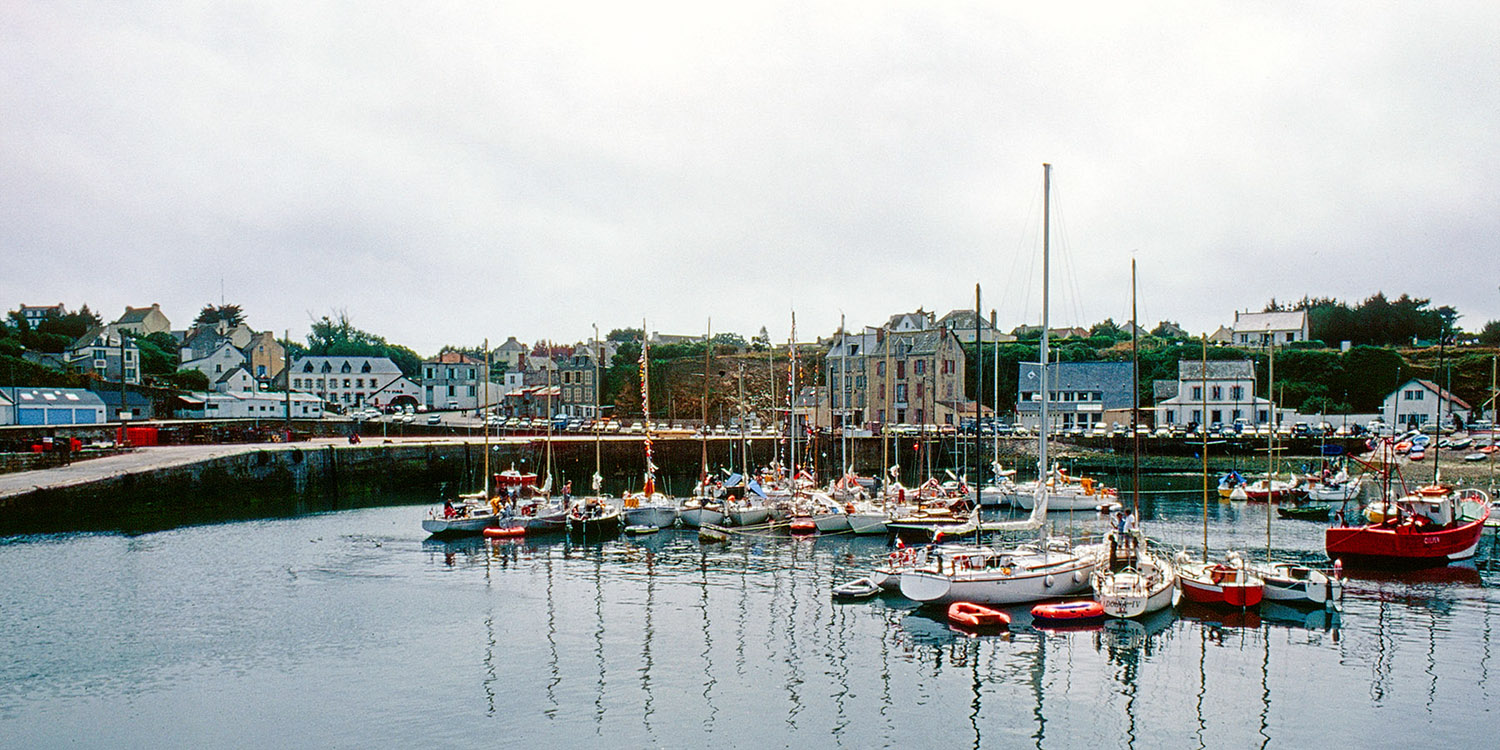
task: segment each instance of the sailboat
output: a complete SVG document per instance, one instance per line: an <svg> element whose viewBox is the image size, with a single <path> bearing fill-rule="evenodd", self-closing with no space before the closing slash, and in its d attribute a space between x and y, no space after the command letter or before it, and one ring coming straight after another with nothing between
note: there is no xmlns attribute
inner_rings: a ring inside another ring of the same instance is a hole
<svg viewBox="0 0 1500 750"><path fill-rule="evenodd" d="M1264 561L1248 563L1247 568L1252 574L1261 579L1264 585L1263 599L1289 604L1320 604L1333 607L1341 599L1343 582L1336 568L1332 576L1320 570L1297 563L1275 560L1272 556L1272 513L1271 502L1266 503L1266 557ZM1269 414L1275 423L1276 405L1274 387L1274 346L1268 349L1268 404ZM1275 430L1272 429L1267 448L1267 482L1273 474Z"/></svg>
<svg viewBox="0 0 1500 750"><path fill-rule="evenodd" d="M423 530L435 536L451 536L463 534L480 534L485 529L496 525L501 518L500 503L495 502L489 471L489 427L487 419L484 428L484 457L482 470L483 484L479 492L460 495L460 504L454 505L451 501L445 502L442 509L431 511L422 522ZM487 395L488 375L488 343L486 338L484 345L485 356L484 373Z"/></svg>
<svg viewBox="0 0 1500 750"><path fill-rule="evenodd" d="M1208 446L1208 430L1201 430L1202 485L1203 505L1203 551L1201 560L1192 560L1185 549L1175 557L1179 588L1184 599L1200 604L1246 608L1258 606L1264 595L1265 583L1246 569L1243 559L1233 552L1222 562L1209 561L1208 508L1210 495L1207 454ZM1207 394L1207 349L1205 336L1202 340L1202 362L1203 392Z"/></svg>
<svg viewBox="0 0 1500 750"><path fill-rule="evenodd" d="M656 488L655 473L657 468L653 460L653 446L650 426L649 375L649 344L645 335L646 326L643 320L641 344L640 369L644 422L647 426L643 438L643 447L645 458L644 478L642 491L638 493L627 493L622 500L623 511L626 525L630 527L653 526L659 528L667 528L675 524L679 518L677 506L670 498L658 492Z"/></svg>
<svg viewBox="0 0 1500 750"><path fill-rule="evenodd" d="M1091 575L1100 562L1099 549L1075 549L1069 539L1050 537L1046 521L1048 498L1044 483L1038 483L1033 510L1026 520L985 525L996 530L1039 529L1037 543L1001 548L974 544L932 554L924 567L900 571L900 592L909 599L926 603L968 602L982 604L1009 604L1076 595L1088 591ZM1048 398L1050 242L1050 164L1044 164L1042 335L1040 348L1041 406L1038 473L1042 478L1048 475Z"/></svg>
<svg viewBox="0 0 1500 750"><path fill-rule="evenodd" d="M717 482L711 482L707 464L707 446L708 438L707 409L709 372L711 364L711 323L705 354L704 375L704 393L701 405L702 411L701 448L702 452L699 479L695 486L692 496L684 500L678 511L682 525L691 528L720 525L725 520L725 506L721 487L716 487Z"/></svg>
<svg viewBox="0 0 1500 750"><path fill-rule="evenodd" d="M595 470L591 479L591 494L569 508L567 522L570 533L589 539L600 539L616 535L621 529L623 515L620 507L602 494L602 465L600 451L600 434L595 433ZM596 347L594 357L595 413L598 414L599 372L600 353ZM595 326L595 344L597 348L598 330Z"/></svg>
<svg viewBox="0 0 1500 750"><path fill-rule="evenodd" d="M1176 593L1176 572L1170 561L1152 552L1145 536L1138 528L1123 523L1106 535L1107 563L1094 571L1091 580L1095 598L1108 616L1123 618L1137 617L1165 609L1173 604ZM1139 411L1139 369L1135 295L1135 263L1132 259L1132 415L1133 457L1132 519L1139 519L1140 474L1139 470L1140 434L1136 424Z"/></svg>

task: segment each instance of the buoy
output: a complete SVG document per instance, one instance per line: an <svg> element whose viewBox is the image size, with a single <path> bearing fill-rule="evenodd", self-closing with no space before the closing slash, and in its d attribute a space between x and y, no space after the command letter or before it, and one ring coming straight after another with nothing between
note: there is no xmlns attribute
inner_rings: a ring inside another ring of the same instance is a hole
<svg viewBox="0 0 1500 750"><path fill-rule="evenodd" d="M789 525L789 529L792 534L801 535L813 534L817 532L817 527L813 520L806 518L798 518L791 521Z"/></svg>
<svg viewBox="0 0 1500 750"><path fill-rule="evenodd" d="M492 538L509 538L523 536L525 533L525 527L521 526L513 526L511 527L496 527L486 528L481 532L485 537Z"/></svg>

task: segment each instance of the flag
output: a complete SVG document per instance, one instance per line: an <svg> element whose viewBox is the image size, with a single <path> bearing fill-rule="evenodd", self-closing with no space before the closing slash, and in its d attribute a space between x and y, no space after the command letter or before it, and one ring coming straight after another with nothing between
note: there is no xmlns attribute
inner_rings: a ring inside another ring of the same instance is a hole
<svg viewBox="0 0 1500 750"><path fill-rule="evenodd" d="M895 548L900 549L904 549L906 545L900 536L897 536Z"/></svg>

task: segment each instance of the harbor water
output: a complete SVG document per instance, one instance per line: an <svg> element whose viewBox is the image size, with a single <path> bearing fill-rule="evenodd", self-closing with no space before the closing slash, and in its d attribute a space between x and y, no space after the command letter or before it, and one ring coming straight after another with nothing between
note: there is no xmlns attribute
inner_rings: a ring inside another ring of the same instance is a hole
<svg viewBox="0 0 1500 750"><path fill-rule="evenodd" d="M1011 632L976 637L950 629L941 615L895 596L854 603L833 602L830 588L856 577L891 550L884 538L735 535L728 544L702 545L686 530L586 544L560 538L438 541L425 538L418 524L427 507L391 497L391 505L184 526L142 534L82 533L0 538L0 747L197 747L938 747L1141 748L1492 746L1500 719L1500 599L1494 533L1487 534L1474 561L1418 572L1351 575L1340 612L1267 606L1259 612L1178 609L1144 620L1056 630L1034 628L1025 608L1015 608ZM1157 477L1143 496L1143 526L1157 542L1201 554L1203 519L1198 477ZM1214 500L1209 505L1210 548L1265 554L1266 507ZM1276 555L1323 563L1321 524L1273 520L1272 543ZM1053 517L1082 531L1099 527L1097 517Z"/></svg>

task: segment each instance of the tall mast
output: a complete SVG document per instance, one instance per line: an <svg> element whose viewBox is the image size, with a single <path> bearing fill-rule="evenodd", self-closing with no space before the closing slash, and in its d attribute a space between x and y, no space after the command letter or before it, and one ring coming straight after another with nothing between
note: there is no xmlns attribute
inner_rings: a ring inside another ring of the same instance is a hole
<svg viewBox="0 0 1500 750"><path fill-rule="evenodd" d="M882 495L888 503L889 491L890 443L887 437L889 422L892 416L892 383L893 373L891 367L891 358L890 354L892 343L891 333L888 324L883 329L883 363L884 376L882 380L884 407L881 422L882 464L881 469L882 475L881 486L883 490Z"/></svg>
<svg viewBox="0 0 1500 750"><path fill-rule="evenodd" d="M840 420L841 451L840 460L840 477L848 470L848 417L850 413L847 375L848 365L847 333L845 327L845 317L841 312L840 329L840 371L838 375L840 388L842 410Z"/></svg>
<svg viewBox="0 0 1500 750"><path fill-rule="evenodd" d="M1439 393L1433 442L1433 486L1438 485L1440 477L1439 464L1441 453L1439 446L1442 435L1442 409L1445 398L1451 398L1445 385L1444 380L1445 361L1444 361L1447 320L1440 314L1439 359L1437 375L1434 379ZM1452 407L1449 400L1449 410L1451 414Z"/></svg>
<svg viewBox="0 0 1500 750"><path fill-rule="evenodd" d="M545 416L546 424L546 476L543 484L550 489L552 478L553 461L552 444L552 419L553 415L552 396L552 383L553 363L551 351L551 340L545 342L546 347L545 358L547 362L546 373L546 383L545 394L546 412Z"/></svg>
<svg viewBox="0 0 1500 750"><path fill-rule="evenodd" d="M980 426L982 411L983 381L983 364L981 326L981 297L980 284L975 284L975 334L976 368L975 416L973 425L974 435L974 454L973 463L975 474L975 503L977 507L980 491L983 485L982 468L982 442L980 434Z"/></svg>
<svg viewBox="0 0 1500 750"><path fill-rule="evenodd" d="M1049 474L1048 468L1049 408L1050 391L1048 367L1049 352L1050 296L1050 164L1044 163L1043 258L1042 326L1039 356L1041 401L1040 414L1037 505L1042 508L1042 518L1045 519ZM1044 541L1047 534L1047 526L1045 522L1040 526L1040 534Z"/></svg>
<svg viewBox="0 0 1500 750"><path fill-rule="evenodd" d="M1208 562L1209 553L1208 534L1208 512L1209 494L1207 453L1208 449L1208 429L1206 421L1207 413L1206 404L1207 388L1207 349L1205 332L1201 339L1202 350L1200 391L1203 397L1200 404L1199 429L1202 440L1200 453L1202 461L1203 549L1203 562Z"/></svg>
<svg viewBox="0 0 1500 750"><path fill-rule="evenodd" d="M602 357L602 349L599 338L597 324L593 324L594 335L593 380L595 451L596 466L594 474L590 482L595 495L602 494L601 431L599 423L602 413L600 406L600 394L602 387L600 380L600 361Z"/></svg>
<svg viewBox="0 0 1500 750"><path fill-rule="evenodd" d="M1132 512L1136 519L1140 519L1139 510L1139 495L1140 491L1139 474L1140 440L1138 425L1139 403L1138 321L1137 316L1136 283L1136 261L1132 257L1131 268L1131 298L1132 312L1131 316L1132 336L1132 411L1131 420L1133 440Z"/></svg>
<svg viewBox="0 0 1500 750"><path fill-rule="evenodd" d="M791 328L789 336L788 410L789 460L789 467L793 497L797 496L797 434L795 417L797 364L795 334L795 311L791 312Z"/></svg>
<svg viewBox="0 0 1500 750"><path fill-rule="evenodd" d="M487 502L491 497L489 459L490 455L489 442L489 421L488 417L489 405L488 401L489 369L489 358L488 339L485 337L483 345L483 360L481 368L483 376L483 384L480 411L483 427L483 476L482 485L484 496Z"/></svg>
<svg viewBox="0 0 1500 750"><path fill-rule="evenodd" d="M1277 431L1276 406L1274 388L1274 333L1272 333L1268 349L1268 400L1270 428L1268 433L1266 489L1267 493L1266 512L1266 559L1269 564L1271 558L1271 507L1274 501L1273 482L1273 473L1275 449L1275 440Z"/></svg>
<svg viewBox="0 0 1500 750"><path fill-rule="evenodd" d="M649 416L650 412L649 391L649 345L646 333L646 322L643 318L641 341L640 373L643 411L643 418L646 425L650 424ZM646 462L643 494L649 499L655 492L655 483L651 436L650 429L645 429L643 444Z"/></svg>
<svg viewBox="0 0 1500 750"><path fill-rule="evenodd" d="M712 347L711 319L709 317L705 342L705 361L703 386L704 390L701 406L701 432L702 436L701 449L700 483L706 493L707 487L708 470L707 463L708 425L709 375L709 369L711 365Z"/></svg>

